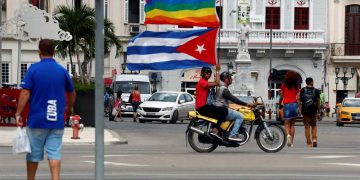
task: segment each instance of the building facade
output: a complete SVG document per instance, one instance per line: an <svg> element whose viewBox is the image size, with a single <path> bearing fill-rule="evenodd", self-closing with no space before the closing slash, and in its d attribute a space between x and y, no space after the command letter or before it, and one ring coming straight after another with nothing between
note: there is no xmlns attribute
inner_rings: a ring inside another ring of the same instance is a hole
<svg viewBox="0 0 360 180"><path fill-rule="evenodd" d="M355 97L355 94L359 91L360 45L360 0L335 0L333 1L329 1L329 34L328 32L329 48L327 62L327 75L326 80L327 80L329 96L328 100L332 111L336 104L342 101L343 98L348 97Z"/></svg>
<svg viewBox="0 0 360 180"><path fill-rule="evenodd" d="M311 0L254 0L252 1L242 0L236 1L217 1L217 8L219 17L221 17L222 25L219 44L220 62L222 67L222 71L228 70L234 72L235 83L232 88L234 92L239 94L250 91L253 95L272 98L276 97L278 91L285 75L288 70L294 71L299 74L299 86L304 87L306 77L313 77L316 88L323 89L326 83L324 78L325 70L325 54L327 47L326 43L327 39L327 14L328 0L315 1ZM243 61L237 59L237 50L239 31L242 22L248 22L251 28L249 36L249 50L250 58ZM278 77L270 82L270 67L277 70ZM238 16L249 14L249 18L244 20ZM171 30L183 30L180 28L174 28ZM272 47L272 51L270 54L270 43Z"/></svg>
<svg viewBox="0 0 360 180"><path fill-rule="evenodd" d="M297 72L300 78L299 85L305 86L305 77L313 77L317 88L323 89L326 85L324 77L326 64L325 59L327 44L328 12L329 1L323 0L297 0L216 0L216 10L221 21L220 40L218 44L222 71L228 70L234 72L235 83L231 89L236 93L251 91L253 95L267 97L276 97L280 85L284 75L289 70ZM145 0L104 0L105 10L104 16L114 22L116 35L118 35L123 45L123 51L117 59L113 50L104 61L104 77L111 77L116 73L132 73L126 69L126 47L131 38L144 30L159 31L164 31L168 30L181 31L188 29L202 27L180 27L172 25L144 25L145 14L144 10ZM149 75L153 84L153 88L159 90L180 90L192 92L199 77L199 68L194 69L163 71L143 71L139 73ZM94 7L94 0L13 0L7 1L3 20L11 18L15 10L21 3L28 2L33 3L51 13L57 5L77 6L84 3ZM3 81L12 83L16 82L17 54L17 42L9 38L3 38L3 44ZM247 22L251 28L248 46L250 58L246 61L237 61L238 38L241 22ZM31 63L38 62L37 45L23 41L22 49L21 66L24 73ZM272 68L276 68L279 76L275 81L269 81L270 63ZM69 69L69 58L58 61ZM272 52L270 56L270 39L272 39ZM95 72L90 72L93 77Z"/></svg>

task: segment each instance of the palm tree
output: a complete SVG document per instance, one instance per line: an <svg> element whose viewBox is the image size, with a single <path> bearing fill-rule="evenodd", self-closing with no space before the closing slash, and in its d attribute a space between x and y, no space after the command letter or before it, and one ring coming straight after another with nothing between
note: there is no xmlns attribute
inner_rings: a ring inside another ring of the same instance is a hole
<svg viewBox="0 0 360 180"><path fill-rule="evenodd" d="M111 47L115 45L116 51L116 56L114 57L118 57L122 48L120 41L118 39L115 34L115 28L113 24L110 20L106 19L104 21L104 52L105 56L109 55ZM89 64L90 66L89 71L90 73L92 69L91 62L94 60L95 56L95 39L91 37L95 37L95 31L93 31L86 33L88 37L89 38L85 38L85 43L81 46L84 53L84 60L82 64L82 68L87 68Z"/></svg>
<svg viewBox="0 0 360 180"><path fill-rule="evenodd" d="M64 30L69 32L74 38L70 41L61 41L57 42L56 50L59 55L63 58L69 56L71 65L73 68L71 56L75 55L76 57L80 75L80 79L81 83L85 82L84 72L82 67L86 68L95 57L95 30L96 26L95 17L95 10L85 5L74 9L67 6L62 5L55 8L54 13L55 19L57 19L59 23L60 28ZM116 54L118 55L120 51L121 47L120 42L116 36L114 32L114 28L113 24L109 20L105 20L104 25L105 38L104 39L104 48L105 55L109 54L111 46L115 45L116 49ZM82 64L80 62L80 54L81 50L84 54L84 60ZM72 69L73 75L75 71Z"/></svg>

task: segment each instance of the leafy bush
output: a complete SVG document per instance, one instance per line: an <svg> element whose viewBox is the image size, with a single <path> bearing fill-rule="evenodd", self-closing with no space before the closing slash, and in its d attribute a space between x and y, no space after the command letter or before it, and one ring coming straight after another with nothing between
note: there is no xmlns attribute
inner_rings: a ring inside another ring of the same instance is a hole
<svg viewBox="0 0 360 180"><path fill-rule="evenodd" d="M74 82L75 90L78 91L94 91L95 89L95 83L91 82L93 83L88 84L84 84L80 82Z"/></svg>

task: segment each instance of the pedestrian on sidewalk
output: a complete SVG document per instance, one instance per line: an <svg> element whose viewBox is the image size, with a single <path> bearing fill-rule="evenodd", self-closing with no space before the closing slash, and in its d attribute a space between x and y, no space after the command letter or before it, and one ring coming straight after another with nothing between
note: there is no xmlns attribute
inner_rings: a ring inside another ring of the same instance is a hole
<svg viewBox="0 0 360 180"><path fill-rule="evenodd" d="M53 59L54 51L54 41L47 39L42 39L39 43L39 50L40 62L31 65L26 74L21 84L22 89L20 94L18 107L15 115L17 126L23 126L23 121L20 116L29 100L29 111L27 123L27 132L31 148L31 153L26 154L27 166L27 180L35 180L38 163L44 159L44 149L45 149L49 163L52 180L60 180L62 138L64 131L64 113L68 116L72 115L72 110L75 99L75 93L72 81L67 71Z"/></svg>
<svg viewBox="0 0 360 180"><path fill-rule="evenodd" d="M300 94L299 104L301 105L301 112L303 116L303 120L304 124L306 141L307 147L311 148L312 147L317 147L317 121L318 117L320 120L320 91L317 89L313 87L313 80L311 77L307 77L305 81L307 86L301 89ZM310 132L311 130L311 134L310 136Z"/></svg>
<svg viewBox="0 0 360 180"><path fill-rule="evenodd" d="M326 113L326 117L331 117L329 115L330 111L330 107L328 101L326 101L324 105L324 108Z"/></svg>
<svg viewBox="0 0 360 180"><path fill-rule="evenodd" d="M281 91L280 95L283 103L284 105L283 109L284 113L284 122L285 130L287 134L287 144L289 147L293 147L295 131L295 121L298 116L299 108L298 103L299 91L300 91L298 82L298 77L296 73L292 71L288 71L285 77L284 82L281 86Z"/></svg>

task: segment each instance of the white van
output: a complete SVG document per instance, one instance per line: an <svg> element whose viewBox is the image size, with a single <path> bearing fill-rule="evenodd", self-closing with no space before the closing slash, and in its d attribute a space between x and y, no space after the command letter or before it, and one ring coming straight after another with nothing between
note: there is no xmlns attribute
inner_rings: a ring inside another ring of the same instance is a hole
<svg viewBox="0 0 360 180"><path fill-rule="evenodd" d="M133 109L129 101L129 98L130 94L134 88L135 85L137 85L141 94L141 103L151 97L151 87L149 77L145 75L129 74L122 74L120 75L116 75L114 79L113 78L112 87L111 85L116 98L116 94L120 89L122 92L122 98L126 105L126 107L122 110L122 114L131 114L133 113Z"/></svg>

